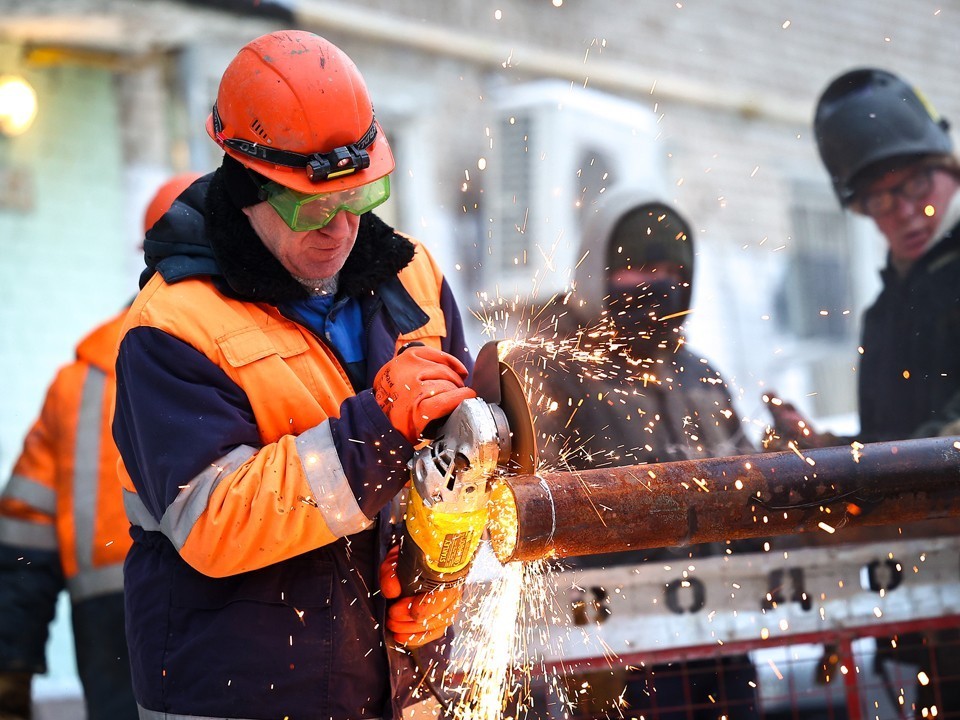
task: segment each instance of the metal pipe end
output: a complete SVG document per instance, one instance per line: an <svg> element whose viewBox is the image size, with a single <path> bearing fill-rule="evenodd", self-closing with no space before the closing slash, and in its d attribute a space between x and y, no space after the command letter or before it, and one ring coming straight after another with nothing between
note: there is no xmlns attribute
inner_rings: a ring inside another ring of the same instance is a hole
<svg viewBox="0 0 960 720"><path fill-rule="evenodd" d="M504 564L515 560L514 554L517 548L519 524L516 499L512 490L508 484L502 481L496 483L492 491L490 503L490 518L488 524L492 548L499 561Z"/></svg>

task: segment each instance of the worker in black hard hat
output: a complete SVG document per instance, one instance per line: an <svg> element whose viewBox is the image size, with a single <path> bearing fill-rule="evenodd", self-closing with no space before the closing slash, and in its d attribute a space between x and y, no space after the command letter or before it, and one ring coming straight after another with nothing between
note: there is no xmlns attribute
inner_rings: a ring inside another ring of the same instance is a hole
<svg viewBox="0 0 960 720"><path fill-rule="evenodd" d="M860 431L856 439L867 442L952 434L960 427L960 312L960 169L946 123L919 91L886 70L862 69L845 73L831 82L817 103L814 125L819 151L841 205L872 219L888 243L888 262L882 272L883 290L863 318L862 355L859 376ZM848 439L810 433L797 438L802 446L830 445ZM780 405L776 427L787 438L796 427L796 414L784 413Z"/></svg>
<svg viewBox="0 0 960 720"><path fill-rule="evenodd" d="M770 404L776 438L795 441L800 448L846 444L851 441L872 442L960 433L960 198L960 169L947 123L920 92L903 79L885 70L868 68L849 71L830 82L817 103L813 124L819 152L842 207L871 218L888 243L888 260L882 272L883 289L863 318L858 388L860 432L855 438L815 432L790 403ZM915 717L954 717L948 713L960 711L959 685L945 678L960 659L960 633L950 630L950 637L939 635L919 638L918 653L910 660L930 676L930 682L918 685ZM901 650L908 644L900 637Z"/></svg>

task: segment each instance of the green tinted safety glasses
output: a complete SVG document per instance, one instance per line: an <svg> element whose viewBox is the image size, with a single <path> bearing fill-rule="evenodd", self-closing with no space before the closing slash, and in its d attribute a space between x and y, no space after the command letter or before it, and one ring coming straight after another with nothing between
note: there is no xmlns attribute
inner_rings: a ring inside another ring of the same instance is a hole
<svg viewBox="0 0 960 720"><path fill-rule="evenodd" d="M293 231L302 232L321 228L328 224L338 212L344 210L356 215L361 215L375 208L387 200L390 194L389 176L385 176L370 183L347 190L316 194L306 194L291 189L274 182L270 182L262 186L266 199L284 221Z"/></svg>

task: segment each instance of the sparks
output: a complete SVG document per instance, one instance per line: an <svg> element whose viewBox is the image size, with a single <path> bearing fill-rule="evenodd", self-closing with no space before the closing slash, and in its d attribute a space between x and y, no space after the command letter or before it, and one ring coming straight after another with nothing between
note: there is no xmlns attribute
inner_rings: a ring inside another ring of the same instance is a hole
<svg viewBox="0 0 960 720"><path fill-rule="evenodd" d="M469 592L465 594L462 626L453 654L449 676L454 682L457 699L452 709L452 717L456 720L496 720L503 717L506 707L516 707L520 716L524 715L524 709L532 704L531 691L535 672L547 676L554 691L565 699L565 692L560 678L543 667L536 667L532 658L527 657L527 645L538 634L541 640L546 639L548 628L526 620L546 617L550 606L555 602L551 572L546 562L514 563L503 566L499 576L489 583L479 583L468 586Z"/></svg>

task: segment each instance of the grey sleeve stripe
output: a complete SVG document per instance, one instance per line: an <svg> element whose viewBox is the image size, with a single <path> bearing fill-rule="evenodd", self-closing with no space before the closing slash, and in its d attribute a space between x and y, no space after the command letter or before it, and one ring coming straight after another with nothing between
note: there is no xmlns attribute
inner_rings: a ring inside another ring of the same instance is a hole
<svg viewBox="0 0 960 720"><path fill-rule="evenodd" d="M160 531L160 525L147 509L144 503L140 500L139 495L124 488L122 490L123 504L126 515L131 524L142 528L147 531Z"/></svg>
<svg viewBox="0 0 960 720"><path fill-rule="evenodd" d="M227 455L213 463L206 469L183 486L175 500L168 506L160 522L160 530L171 540L178 551L182 548L189 534L199 518L207 508L210 496L223 478L234 471L256 454L257 450L251 446L241 445L230 451Z"/></svg>
<svg viewBox="0 0 960 720"><path fill-rule="evenodd" d="M139 720L245 720L241 718L224 719L222 715L218 717L190 715L162 711L150 710L144 708L138 704L137 708Z"/></svg>
<svg viewBox="0 0 960 720"><path fill-rule="evenodd" d="M100 472L101 428L106 410L104 400L106 376L102 370L89 366L83 387L76 429L73 488L73 506L76 560L81 571L93 567L93 536L98 497Z"/></svg>
<svg viewBox="0 0 960 720"><path fill-rule="evenodd" d="M58 549L58 542L55 529L52 524L43 524L7 517L0 517L0 542L7 545L29 549L49 550L54 551Z"/></svg>
<svg viewBox="0 0 960 720"><path fill-rule="evenodd" d="M314 495L314 499L330 531L337 537L344 537L361 531L372 525L372 520L366 517L360 508L340 462L328 422L324 422L300 434L296 440L298 452L303 469Z"/></svg>
<svg viewBox="0 0 960 720"><path fill-rule="evenodd" d="M14 474L10 478L3 491L3 498L19 500L38 510L53 515L56 510L56 494L54 490L39 483L25 476Z"/></svg>
<svg viewBox="0 0 960 720"><path fill-rule="evenodd" d="M101 567L82 571L73 577L67 579L66 584L72 602L77 602L105 594L123 592L123 567L122 562Z"/></svg>

